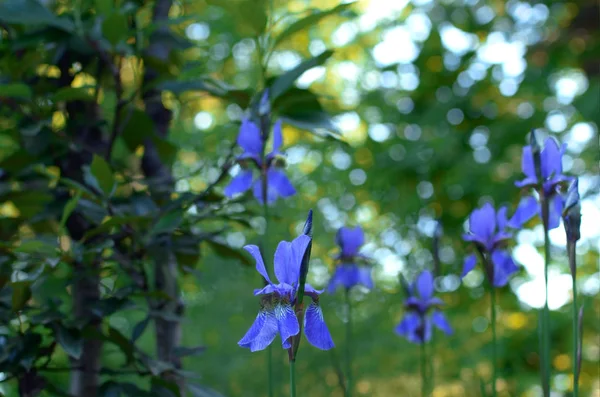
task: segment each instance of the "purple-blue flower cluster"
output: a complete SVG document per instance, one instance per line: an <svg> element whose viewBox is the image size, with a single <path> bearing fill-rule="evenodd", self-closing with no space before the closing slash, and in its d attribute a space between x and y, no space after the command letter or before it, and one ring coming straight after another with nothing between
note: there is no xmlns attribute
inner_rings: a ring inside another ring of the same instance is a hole
<svg viewBox="0 0 600 397"><path fill-rule="evenodd" d="M487 203L480 208L473 211L469 218L469 233L464 235L463 239L474 243L476 248L484 263L484 268L487 276L494 287L501 287L506 285L511 275L519 269L506 249L507 241L512 238L512 234L507 228L508 224L507 217L507 207L502 207L496 212L490 203ZM469 273L475 266L477 262L477 258L476 254L470 254L465 260L463 268L462 277Z"/></svg>
<svg viewBox="0 0 600 397"><path fill-rule="evenodd" d="M434 326L447 334L452 334L453 331L445 316L439 309L444 302L438 298L433 296L434 290L434 281L432 273L428 271L423 271L418 275L416 279L407 289L408 296L404 304L407 311L404 317L395 329L396 333L404 337L409 341L413 343L420 344L428 342L431 338Z"/></svg>
<svg viewBox="0 0 600 397"><path fill-rule="evenodd" d="M343 227L338 230L336 237L336 242L340 248L340 252L336 258L339 262L334 274L329 283L328 288L328 292L333 293L339 287L343 287L348 290L357 285L362 285L369 289L373 289L373 282L371 276L371 268L358 263L367 258L359 252L360 248L364 243L364 233L360 225L353 228Z"/></svg>
<svg viewBox="0 0 600 397"><path fill-rule="evenodd" d="M258 247L254 245L243 247L255 258L257 271L263 276L267 283L265 287L254 291L254 295L262 295L261 308L254 322L248 331L238 343L242 347L248 348L252 351L264 350L275 338L279 334L281 338L283 348L288 349L292 347L291 338L299 334L300 327L297 315L294 309L296 302L299 285L302 260L311 240L309 236L303 234L291 242L284 241L280 242L275 252L274 261L275 275L279 283L275 285L270 279ZM322 292L315 289L309 284L305 284L304 295L310 297L312 301L306 310L303 317L304 332L309 343L318 348L324 350L331 349L334 345L332 338L324 320L322 311L319 305L319 296Z"/></svg>
<svg viewBox="0 0 600 397"><path fill-rule="evenodd" d="M256 199L262 204L264 200L265 190L268 204L275 202L278 197L291 197L297 192L283 170L285 162L280 151L283 142L282 135L282 121L277 121L273 128L273 144L272 151L265 156L265 150L266 140L260 130L259 126L249 119L243 119L237 140L237 144L245 151L236 159L241 167L240 171L223 191L228 198L245 192L251 189Z"/></svg>

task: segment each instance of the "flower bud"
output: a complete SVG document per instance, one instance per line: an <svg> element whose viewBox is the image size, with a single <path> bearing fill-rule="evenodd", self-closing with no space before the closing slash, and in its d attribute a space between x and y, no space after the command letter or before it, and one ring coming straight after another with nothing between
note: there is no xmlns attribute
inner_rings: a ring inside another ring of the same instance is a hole
<svg viewBox="0 0 600 397"><path fill-rule="evenodd" d="M537 138L537 133L536 135L535 129L532 129L529 136L529 145L531 149L536 176L538 181L542 181L541 162L541 147Z"/></svg>
<svg viewBox="0 0 600 397"><path fill-rule="evenodd" d="M564 226L568 241L574 242L578 241L580 237L581 213L580 198L578 190L578 180L576 177L571 183L565 196L564 201L565 203L562 216L563 216Z"/></svg>

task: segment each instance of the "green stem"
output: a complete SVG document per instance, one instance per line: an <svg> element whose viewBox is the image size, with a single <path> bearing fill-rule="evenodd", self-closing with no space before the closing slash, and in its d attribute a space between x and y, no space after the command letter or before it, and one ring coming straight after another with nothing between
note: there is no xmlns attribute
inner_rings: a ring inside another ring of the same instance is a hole
<svg viewBox="0 0 600 397"><path fill-rule="evenodd" d="M270 253L268 241L269 237L269 216L268 205L266 199L267 181L266 174L261 178L263 193L263 213L265 220L265 231L263 241L263 254L265 258L269 258ZM273 363L273 356L272 345L269 345L267 351L268 349L268 397L274 397L274 386ZM269 267L267 267L267 272L273 274L269 271Z"/></svg>
<svg viewBox="0 0 600 397"><path fill-rule="evenodd" d="M492 285L490 290L491 306L491 318L492 340L492 397L496 397L497 393L496 392L497 368L497 345L496 322L496 292L494 286Z"/></svg>
<svg viewBox="0 0 600 397"><path fill-rule="evenodd" d="M542 220L544 231L544 257L545 262L544 267L545 299L543 311L543 322L542 335L543 349L542 364L544 368L543 375L543 387L544 397L550 397L550 376L551 369L550 364L551 360L550 347L550 318L548 302L548 274L550 259L550 246L548 222L549 218L549 205L548 198L541 194Z"/></svg>
<svg viewBox="0 0 600 397"><path fill-rule="evenodd" d="M579 379L578 360L579 333L578 328L578 317L577 296L576 273L575 274L576 266L576 242L572 241L568 241L567 246L570 267L572 270L572 289L573 297L572 306L573 316L572 321L573 343L572 361L573 377L573 397L578 397L579 393L579 387L578 383Z"/></svg>
<svg viewBox="0 0 600 397"><path fill-rule="evenodd" d="M352 364L352 310L350 297L350 293L349 289L345 289L345 297L347 313L346 332L346 350L347 378L346 397L352 397L353 387Z"/></svg>
<svg viewBox="0 0 600 397"><path fill-rule="evenodd" d="M290 360L290 397L296 397L296 387L295 360Z"/></svg>
<svg viewBox="0 0 600 397"><path fill-rule="evenodd" d="M423 340L420 346L420 364L421 386L421 395L422 397L426 397L427 396L426 377L426 365L427 367L426 356L425 343Z"/></svg>

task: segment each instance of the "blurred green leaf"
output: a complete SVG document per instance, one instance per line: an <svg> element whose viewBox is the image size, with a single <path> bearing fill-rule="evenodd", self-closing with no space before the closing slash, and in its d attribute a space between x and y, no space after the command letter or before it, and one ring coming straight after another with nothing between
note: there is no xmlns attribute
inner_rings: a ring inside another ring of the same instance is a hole
<svg viewBox="0 0 600 397"><path fill-rule="evenodd" d="M29 26L52 26L70 32L74 32L74 25L72 21L65 17L61 17L57 16L37 0L4 0L0 5L0 21L11 24L19 24Z"/></svg>
<svg viewBox="0 0 600 397"><path fill-rule="evenodd" d="M245 265L250 266L254 265L248 256L243 253L239 250L233 248L225 244L212 240L206 240L214 252L218 255L222 257L233 259L241 262Z"/></svg>
<svg viewBox="0 0 600 397"><path fill-rule="evenodd" d="M6 84L0 84L0 97L4 97L20 99L31 99L33 93L30 87L23 83L8 83ZM1 11L1 3L0 5L0 13ZM1 15L0 18L1 21Z"/></svg>
<svg viewBox="0 0 600 397"><path fill-rule="evenodd" d="M78 203L81 198L82 194L81 191L77 191L75 195L70 199L67 202L64 207L60 222L60 229L63 229L68 219L73 212L76 208Z"/></svg>
<svg viewBox="0 0 600 397"><path fill-rule="evenodd" d="M128 33L128 25L126 16L115 12L105 18L102 24L102 29L104 37L110 42L113 46L117 44L122 40L126 40Z"/></svg>
<svg viewBox="0 0 600 397"><path fill-rule="evenodd" d="M280 35L275 38L273 47L277 47L282 42L294 35L294 34L317 24L322 20L329 16L339 14L354 4L355 3L345 3L337 5L337 6L327 10L313 12L309 15L296 21L286 28Z"/></svg>
<svg viewBox="0 0 600 397"><path fill-rule="evenodd" d="M97 155L94 155L90 168L91 173L96 179L100 188L106 196L111 196L114 190L115 186L115 180L111 169L107 162L101 157Z"/></svg>
<svg viewBox="0 0 600 397"><path fill-rule="evenodd" d="M78 331L74 329L70 329L60 324L55 325L56 339L57 341L69 356L78 359L80 358L83 350L83 340L80 335Z"/></svg>
<svg viewBox="0 0 600 397"><path fill-rule="evenodd" d="M184 357L197 355L202 353L206 350L205 346L188 347L184 347L180 346L181 347L176 347L174 353L177 357Z"/></svg>
<svg viewBox="0 0 600 397"><path fill-rule="evenodd" d="M81 87L63 87L59 89L55 93L52 98L54 102L67 101L65 102L78 100L83 101L93 101L94 97L90 90L91 86L85 86Z"/></svg>
<svg viewBox="0 0 600 397"><path fill-rule="evenodd" d="M275 101L280 96L293 87L296 80L306 71L322 64L333 55L333 51L327 50L314 57L304 61L294 68L287 72L275 78L270 88L269 92L271 101Z"/></svg>
<svg viewBox="0 0 600 397"><path fill-rule="evenodd" d="M165 233L170 233L174 231L180 225L183 220L183 210L175 210L162 216L151 229L149 235L154 236Z"/></svg>
<svg viewBox="0 0 600 397"><path fill-rule="evenodd" d="M53 245L45 241L41 240L27 240L20 243L20 245L13 249L13 252L20 253L32 254L40 256L55 256L57 252L57 245Z"/></svg>
<svg viewBox="0 0 600 397"><path fill-rule="evenodd" d="M148 325L149 325L151 318L150 316L146 316L146 317L135 325L133 329L131 338L132 342L133 343L137 341L141 336L144 332Z"/></svg>
<svg viewBox="0 0 600 397"><path fill-rule="evenodd" d="M17 281L11 283L12 291L12 307L13 311L17 312L23 309L28 300L31 298L31 281Z"/></svg>

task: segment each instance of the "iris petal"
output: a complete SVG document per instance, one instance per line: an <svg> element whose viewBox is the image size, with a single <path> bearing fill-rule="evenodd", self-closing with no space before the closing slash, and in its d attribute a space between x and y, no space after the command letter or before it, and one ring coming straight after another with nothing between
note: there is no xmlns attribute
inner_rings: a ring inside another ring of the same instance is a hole
<svg viewBox="0 0 600 397"><path fill-rule="evenodd" d="M465 259L463 266L463 270L460 278L464 278L469 272L475 268L477 262L477 258L475 254L468 255Z"/></svg>
<svg viewBox="0 0 600 397"><path fill-rule="evenodd" d="M294 311L290 304L277 304L274 310L277 321L278 327L279 332L282 339L282 345L285 345L289 338L296 335L300 332L298 321Z"/></svg>
<svg viewBox="0 0 600 397"><path fill-rule="evenodd" d="M432 273L428 271L422 271L419 275L416 281L417 290L422 300L429 300L433 295L434 287L433 282L434 282Z"/></svg>
<svg viewBox="0 0 600 397"><path fill-rule="evenodd" d="M507 284L509 279L512 274L519 270L517 266L510 255L505 251L501 250L497 250L493 252L491 256L494 267L494 274L493 287L502 287Z"/></svg>
<svg viewBox="0 0 600 397"><path fill-rule="evenodd" d="M342 256L346 257L350 257L355 256L358 252L359 248L364 244L364 233L360 225L353 228L345 227L340 228L336 236L337 243L342 249Z"/></svg>
<svg viewBox="0 0 600 397"><path fill-rule="evenodd" d="M248 154L258 155L262 153L262 146L263 144L259 127L253 122L248 119L244 119L242 122L237 140L238 145L244 149Z"/></svg>
<svg viewBox="0 0 600 397"><path fill-rule="evenodd" d="M305 334L309 343L322 350L329 350L335 346L327 326L324 320L322 311L318 303L312 302L307 309L305 313L304 320Z"/></svg>
<svg viewBox="0 0 600 397"><path fill-rule="evenodd" d="M539 204L535 197L531 196L526 196L521 199L515 212L509 221L508 226L517 229L522 227L524 223L528 221L539 212Z"/></svg>
<svg viewBox="0 0 600 397"><path fill-rule="evenodd" d="M241 170L231 181L225 188L224 191L225 196L230 197L243 193L250 189L252 185L253 177L253 173L251 169Z"/></svg>
<svg viewBox="0 0 600 397"><path fill-rule="evenodd" d="M434 325L439 329L445 333L449 335L453 333L453 331L451 327L444 314L440 311L435 310L432 314L431 318Z"/></svg>
<svg viewBox="0 0 600 397"><path fill-rule="evenodd" d="M243 248L252 255L256 262L256 269L264 278L269 284L272 284L268 274L266 270L265 265L258 246L254 245L248 245Z"/></svg>

